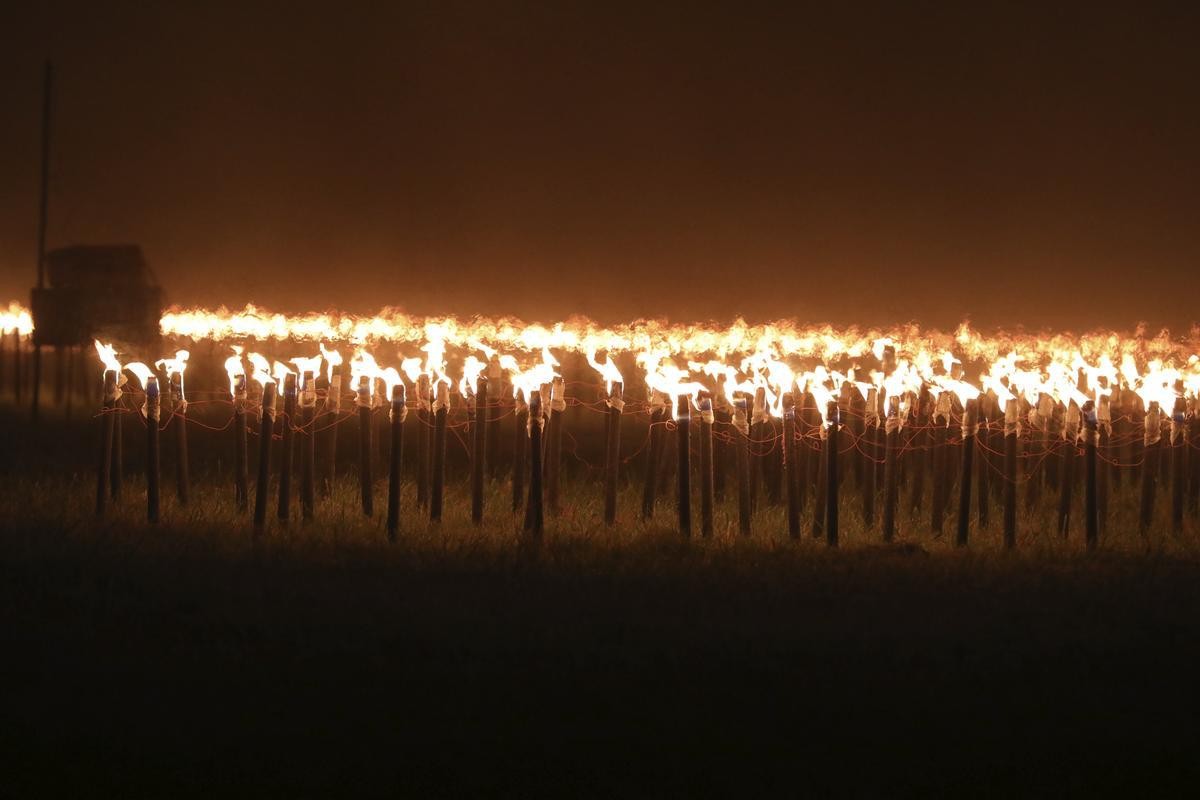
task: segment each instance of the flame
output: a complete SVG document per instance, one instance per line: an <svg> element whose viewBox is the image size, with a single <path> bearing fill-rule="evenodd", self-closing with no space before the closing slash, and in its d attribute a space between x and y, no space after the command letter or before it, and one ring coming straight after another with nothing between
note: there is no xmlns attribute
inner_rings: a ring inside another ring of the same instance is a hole
<svg viewBox="0 0 1200 800"><path fill-rule="evenodd" d="M265 393L267 385L273 382L270 363L265 357L258 353L254 352L249 352L246 357L252 367L251 378L256 381Z"/></svg>
<svg viewBox="0 0 1200 800"><path fill-rule="evenodd" d="M468 398L474 396L478 378L486 368L487 364L470 355L463 361L463 374L458 385L458 389L461 396Z"/></svg>
<svg viewBox="0 0 1200 800"><path fill-rule="evenodd" d="M224 361L224 368L228 376L230 393L231 398L236 398L239 379L244 390L246 375L242 359L243 347L236 345L230 346L233 354Z"/></svg>
<svg viewBox="0 0 1200 800"><path fill-rule="evenodd" d="M597 348L590 344L585 352L588 363L600 374L606 385L606 392L611 396L614 383L624 383L623 376L611 358L610 354L606 353L604 363L598 363L596 356Z"/></svg>
<svg viewBox="0 0 1200 800"><path fill-rule="evenodd" d="M122 370L122 366L120 362L117 358L115 349L112 344L103 344L98 340L94 340L94 345L98 355L106 371L111 371L120 374Z"/></svg>
<svg viewBox="0 0 1200 800"><path fill-rule="evenodd" d="M308 390L310 381L313 381L319 373L324 356L322 355L307 357L294 357L289 361L296 366L296 371L299 376L299 390Z"/></svg>
<svg viewBox="0 0 1200 800"><path fill-rule="evenodd" d="M29 336L33 330L32 316L28 309L15 301L11 301L6 310L0 310L0 334L7 335L15 332L20 336Z"/></svg>
<svg viewBox="0 0 1200 800"><path fill-rule="evenodd" d="M343 363L343 358L340 352L336 349L330 350L326 348L323 341L319 345L322 357L327 365L326 370L326 377L328 382L332 384L333 376L333 371L335 367Z"/></svg>
<svg viewBox="0 0 1200 800"><path fill-rule="evenodd" d="M131 373L137 380L140 388L144 391L149 384L150 379L155 377L153 370L145 364L140 362L133 362L124 365L124 369Z"/></svg>

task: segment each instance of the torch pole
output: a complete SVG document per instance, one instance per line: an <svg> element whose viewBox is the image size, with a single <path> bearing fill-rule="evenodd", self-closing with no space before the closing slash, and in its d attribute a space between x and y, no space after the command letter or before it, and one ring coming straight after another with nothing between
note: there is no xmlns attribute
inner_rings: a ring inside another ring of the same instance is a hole
<svg viewBox="0 0 1200 800"><path fill-rule="evenodd" d="M235 463L235 499L237 510L244 513L248 508L248 455L246 409L246 375L240 374L234 378L233 408Z"/></svg>
<svg viewBox="0 0 1200 800"><path fill-rule="evenodd" d="M923 384L915 398L916 406L915 423L916 427L909 439L913 449L911 454L912 480L909 486L908 513L912 514L919 510L924 500L926 474L931 459L929 451L930 430L929 432L930 399L928 390Z"/></svg>
<svg viewBox="0 0 1200 800"><path fill-rule="evenodd" d="M986 529L990 523L992 452L994 448L994 437L991 427L991 420L997 403L991 391L980 396L977 407L978 421L977 446L978 452L977 456L978 466L976 470L977 490L977 522L980 530Z"/></svg>
<svg viewBox="0 0 1200 800"><path fill-rule="evenodd" d="M711 395L707 392L700 392L698 399L698 409L700 413L700 440L699 444L701 505L701 535L705 538L711 538L713 530L714 484L714 452L713 431L714 415Z"/></svg>
<svg viewBox="0 0 1200 800"><path fill-rule="evenodd" d="M117 384L117 371L105 370L103 383L104 395L100 418L100 455L97 478L96 517L105 516L109 493L110 471L115 411L115 402L118 391Z"/></svg>
<svg viewBox="0 0 1200 800"><path fill-rule="evenodd" d="M522 398L518 396L514 400L514 441L512 465L512 510L514 514L521 509L524 501L525 489L525 480L530 433L529 428L529 410Z"/></svg>
<svg viewBox="0 0 1200 800"><path fill-rule="evenodd" d="M968 544L970 521L973 461L978 428L979 398L971 398L966 401L962 421L962 431L963 449L960 467L960 491L957 524L956 546L964 548Z"/></svg>
<svg viewBox="0 0 1200 800"><path fill-rule="evenodd" d="M725 500L729 455L729 440L725 434L730 429L731 413L722 400L722 405L714 410L714 422L721 425L719 437L714 436L714 501L720 502Z"/></svg>
<svg viewBox="0 0 1200 800"><path fill-rule="evenodd" d="M169 389L174 420L176 440L176 471L177 499L181 506L187 506L189 494L189 467L187 421L187 404L184 397L183 376L179 371L169 377Z"/></svg>
<svg viewBox="0 0 1200 800"><path fill-rule="evenodd" d="M735 446L735 465L738 485L739 531L742 536L749 536L751 532L752 509L749 474L750 464L749 447L748 410L749 401L746 394L738 391L734 397L734 403L731 421Z"/></svg>
<svg viewBox="0 0 1200 800"><path fill-rule="evenodd" d="M1063 450L1060 461L1061 467L1059 487L1058 529L1061 536L1066 539L1069 535L1071 510L1073 502L1073 493L1075 481L1076 445L1080 424L1080 407L1071 401L1065 411L1062 430Z"/></svg>
<svg viewBox="0 0 1200 800"><path fill-rule="evenodd" d="M533 391L529 397L528 414L529 479L529 491L525 509L524 530L531 545L539 548L542 542L544 525L543 502L542 437L544 420L543 409L543 393L549 395L548 386L539 391Z"/></svg>
<svg viewBox="0 0 1200 800"><path fill-rule="evenodd" d="M827 546L834 547L838 546L839 530L839 476L838 465L839 429L841 422L841 408L837 401L829 401L828 406L828 430L826 446L826 496L825 507L826 517L825 530Z"/></svg>
<svg viewBox="0 0 1200 800"><path fill-rule="evenodd" d="M751 500L752 510L758 507L759 485L768 481L766 460L767 456L763 449L766 438L766 427L769 416L766 409L765 388L760 386L755 391L751 417L751 438L753 447L751 451Z"/></svg>
<svg viewBox="0 0 1200 800"><path fill-rule="evenodd" d="M372 410L371 377L361 375L356 391L356 402L358 421L359 447L359 473L361 508L365 517L373 516L372 436Z"/></svg>
<svg viewBox="0 0 1200 800"><path fill-rule="evenodd" d="M1005 411L1004 446L1005 446L1003 507L1003 537L1005 549L1014 549L1016 544L1017 480L1018 442L1020 422L1020 401L1013 396L1006 402Z"/></svg>
<svg viewBox="0 0 1200 800"><path fill-rule="evenodd" d="M471 498L472 522L476 525L482 524L484 511L484 475L487 443L488 419L488 378L481 374L477 380L475 388L471 466Z"/></svg>
<svg viewBox="0 0 1200 800"><path fill-rule="evenodd" d="M23 368L22 359L23 351L20 331L15 328L13 332L14 352L14 367L13 369L14 395L17 405L20 406L23 402Z"/></svg>
<svg viewBox="0 0 1200 800"><path fill-rule="evenodd" d="M1186 469L1187 443L1185 435L1186 427L1186 406L1184 398L1180 396L1175 399L1170 426L1170 435L1172 506L1172 531L1176 534L1182 534L1185 490L1187 478Z"/></svg>
<svg viewBox="0 0 1200 800"><path fill-rule="evenodd" d="M387 519L387 535L389 542L396 542L399 522L401 475L403 444L403 424L407 415L406 400L406 391L403 383L398 383L392 387L390 414L389 412L390 430L389 468Z"/></svg>
<svg viewBox="0 0 1200 800"><path fill-rule="evenodd" d="M931 444L933 470L933 490L931 506L931 531L936 537L942 534L947 491L946 465L949 455L947 442L950 417L950 393L943 391L938 395L932 421Z"/></svg>
<svg viewBox="0 0 1200 800"><path fill-rule="evenodd" d="M551 398L549 407L550 413L548 419L547 436L546 491L549 510L552 515L557 516L561 513L560 502L560 481L563 417L566 408L565 397L565 384L563 378L555 377L551 384Z"/></svg>
<svg viewBox="0 0 1200 800"><path fill-rule="evenodd" d="M281 422L282 447L277 504L277 516L282 525L287 526L290 516L291 481L292 475L297 393L296 378L294 374L288 373L284 379L284 401L283 418Z"/></svg>
<svg viewBox="0 0 1200 800"><path fill-rule="evenodd" d="M828 431L825 425L821 424L818 416L818 425L817 430L822 450L816 452L819 460L817 465L818 469L811 527L811 537L819 540L824 535L827 510L828 491L827 489L830 478L828 471L828 452L829 446Z"/></svg>
<svg viewBox="0 0 1200 800"><path fill-rule="evenodd" d="M1139 531L1144 535L1152 523L1157 479L1159 468L1158 464L1161 438L1160 409L1158 402L1151 402L1146 410L1144 418L1143 463L1141 473L1141 497L1139 523Z"/></svg>
<svg viewBox="0 0 1200 800"><path fill-rule="evenodd" d="M118 393L114 406L112 461L110 471L110 496L114 504L120 501L123 487L123 415L120 400L120 394Z"/></svg>
<svg viewBox="0 0 1200 800"><path fill-rule="evenodd" d="M895 531L896 504L898 491L898 466L897 459L899 447L900 418L899 413L899 397L886 397L884 460L884 506L882 522L883 541L890 543L894 539Z"/></svg>
<svg viewBox="0 0 1200 800"><path fill-rule="evenodd" d="M488 373L490 396L487 410L486 427L486 451L485 462L489 475L494 479L499 477L500 431L500 423L502 399L504 395L501 369L497 359L494 357L489 360Z"/></svg>
<svg viewBox="0 0 1200 800"><path fill-rule="evenodd" d="M301 375L303 384L300 395L302 448L301 493L302 517L304 521L311 521L314 515L315 493L315 451L316 435L314 422L316 397L315 386L316 376L312 371Z"/></svg>
<svg viewBox="0 0 1200 800"><path fill-rule="evenodd" d="M1195 515L1200 505L1200 398L1192 397L1191 402L1191 409L1188 435L1189 471L1188 509L1191 514Z"/></svg>
<svg viewBox="0 0 1200 800"><path fill-rule="evenodd" d="M259 455L254 517L254 530L256 535L261 535L265 528L269 489L271 444L274 426L276 403L276 382L269 381L264 384L262 392L259 431Z"/></svg>
<svg viewBox="0 0 1200 800"><path fill-rule="evenodd" d="M606 434L605 495L605 523L610 526L615 524L617 504L617 484L619 476L620 454L620 428L623 409L623 383L614 381L606 403L608 407Z"/></svg>
<svg viewBox="0 0 1200 800"><path fill-rule="evenodd" d="M1095 412L1097 419L1096 455L1098 462L1101 454L1109 452L1111 437L1111 411L1109 395L1102 395L1095 407ZM1100 531L1105 529L1107 520L1110 490L1111 471L1098 463L1097 470L1097 518Z"/></svg>
<svg viewBox="0 0 1200 800"><path fill-rule="evenodd" d="M338 424L341 407L341 386L342 382L341 365L335 365L330 368L329 384L327 388L324 406L324 416L328 417L326 424L328 428L326 439L327 448L325 470L326 475L322 485L323 495L327 497L332 493L337 474L337 460Z"/></svg>
<svg viewBox="0 0 1200 800"><path fill-rule="evenodd" d="M1098 425L1095 403L1088 399L1082 409L1084 432L1085 488L1085 541L1087 550L1094 550L1098 544L1099 528L1097 459Z"/></svg>
<svg viewBox="0 0 1200 800"><path fill-rule="evenodd" d="M793 392L785 392L781 398L783 417L783 469L786 494L787 525L789 537L795 541L801 537L800 518L799 487L796 474L798 465L796 454L796 412Z"/></svg>
<svg viewBox="0 0 1200 800"><path fill-rule="evenodd" d="M430 490L430 522L440 522L442 516L445 473L447 418L449 403L448 385L440 380L436 386L436 397L433 407L434 422Z"/></svg>
<svg viewBox="0 0 1200 800"><path fill-rule="evenodd" d="M878 388L872 387L863 406L862 435L860 439L860 456L855 462L858 466L858 476L861 495L863 520L866 527L871 527L875 524L876 478L875 464L878 458L878 439L879 425L878 402Z"/></svg>
<svg viewBox="0 0 1200 800"><path fill-rule="evenodd" d="M417 464L416 471L417 503L420 508L427 508L429 501L429 489L430 445L432 427L431 410L431 389L428 375L420 374L417 383Z"/></svg>
<svg viewBox="0 0 1200 800"><path fill-rule="evenodd" d="M147 456L146 467L147 489L147 518L150 523L158 523L160 514L160 458L159 435L160 407L160 392L157 378L151 375L147 380L145 395L145 406L147 437Z"/></svg>
<svg viewBox="0 0 1200 800"><path fill-rule="evenodd" d="M669 414L665 397L658 392L652 390L650 400L651 408L649 438L643 493L642 514L643 521L653 519L656 496L656 479L663 443L665 421Z"/></svg>
<svg viewBox="0 0 1200 800"><path fill-rule="evenodd" d="M677 446L678 457L677 462L677 512L679 533L686 539L691 537L690 476L690 398L686 395L682 395L677 398L676 408Z"/></svg>

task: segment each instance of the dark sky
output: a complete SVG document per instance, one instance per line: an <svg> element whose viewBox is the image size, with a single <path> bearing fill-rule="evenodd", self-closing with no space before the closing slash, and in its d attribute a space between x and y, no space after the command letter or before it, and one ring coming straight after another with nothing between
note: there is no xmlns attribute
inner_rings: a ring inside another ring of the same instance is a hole
<svg viewBox="0 0 1200 800"><path fill-rule="evenodd" d="M25 296L34 274L40 80L43 58L52 57L59 73L49 243L140 241L173 302L367 311L389 303L420 313L512 313L545 320L578 311L610 320L653 314L686 319L789 316L837 323L915 321L947 326L967 316L981 325L1186 325L1200 316L1200 62L1196 18L1186 6L1040 7L1051 4L903 3L816 11L787 4L437 2L424 3L194 3L28 3L0 14L0 296Z"/></svg>

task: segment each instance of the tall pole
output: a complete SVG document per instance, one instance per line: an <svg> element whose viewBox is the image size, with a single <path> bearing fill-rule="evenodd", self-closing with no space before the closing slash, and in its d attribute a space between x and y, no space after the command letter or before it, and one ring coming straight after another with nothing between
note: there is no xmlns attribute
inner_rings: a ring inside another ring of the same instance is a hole
<svg viewBox="0 0 1200 800"><path fill-rule="evenodd" d="M971 398L966 401L962 421L963 452L960 467L960 491L956 538L956 546L964 547L968 544L971 510L971 498L973 465L976 441L978 434L979 398Z"/></svg>
<svg viewBox="0 0 1200 800"><path fill-rule="evenodd" d="M647 449L647 461L644 479L642 511L642 520L648 520L653 517L656 497L656 479L665 433L664 429L666 420L669 416L668 404L670 399L659 392L652 390L650 398L651 412L650 416L649 445Z"/></svg>
<svg viewBox="0 0 1200 800"><path fill-rule="evenodd" d="M338 418L341 410L342 380L342 365L338 364L329 368L329 380L322 414L327 418L325 424L328 429L326 437L325 478L322 482L322 494L327 497L332 493L337 474Z"/></svg>
<svg viewBox="0 0 1200 800"><path fill-rule="evenodd" d="M113 421L116 415L114 409L119 390L117 386L117 371L107 369L104 374L104 397L101 410L100 423L100 455L97 478L96 517L105 516L108 501L113 430Z"/></svg>
<svg viewBox="0 0 1200 800"><path fill-rule="evenodd" d="M39 291L45 289L45 259L48 218L48 195L50 167L53 85L53 67L51 61L46 61L44 67L41 152L40 196L37 253L37 287ZM32 412L33 421L38 421L40 412L40 393L42 362L41 346L35 332L32 337L33 343Z"/></svg>
<svg viewBox="0 0 1200 800"><path fill-rule="evenodd" d="M484 481L488 424L488 378L481 374L476 381L473 416L471 474L471 496L472 522L476 525L482 524L484 508Z"/></svg>
<svg viewBox="0 0 1200 800"><path fill-rule="evenodd" d="M290 507L296 413L297 394L296 374L289 373L284 376L284 411L281 426L282 440L281 445L282 449L277 504L277 516L283 527L288 525L290 518Z"/></svg>
<svg viewBox="0 0 1200 800"><path fill-rule="evenodd" d="M403 440L403 423L407 414L406 401L406 391L403 383L398 383L392 387L389 418L390 427L389 474L387 518L387 535L389 542L396 542L399 523L400 494Z"/></svg>
<svg viewBox="0 0 1200 800"><path fill-rule="evenodd" d="M895 533L896 502L898 491L898 465L897 461L901 420L899 413L899 397L888 396L884 398L886 404L884 458L884 506L882 520L883 541L890 543L894 539Z"/></svg>
<svg viewBox="0 0 1200 800"><path fill-rule="evenodd" d="M430 433L432 428L429 375L422 374L417 378L417 459L416 474L417 504L419 508L427 508L429 500Z"/></svg>
<svg viewBox="0 0 1200 800"><path fill-rule="evenodd" d="M315 372L301 372L302 385L300 393L302 450L301 461L301 503L303 520L311 521L314 515L315 493L315 454L316 434L315 430L316 376Z"/></svg>
<svg viewBox="0 0 1200 800"><path fill-rule="evenodd" d="M1155 401L1149 404L1144 417L1143 454L1144 461L1141 472L1141 487L1139 525L1139 531L1145 535L1153 520L1154 503L1159 467L1161 429L1159 404Z"/></svg>
<svg viewBox="0 0 1200 800"><path fill-rule="evenodd" d="M365 517L373 516L373 486L372 463L372 407L371 378L365 375L360 377L359 385L355 387L358 422L359 446L359 475L361 508Z"/></svg>
<svg viewBox="0 0 1200 800"><path fill-rule="evenodd" d="M841 422L840 407L837 401L829 401L827 415L828 432L826 446L826 496L825 507L826 519L825 530L827 546L834 547L838 546L839 529L839 474L838 467L839 429Z"/></svg>
<svg viewBox="0 0 1200 800"><path fill-rule="evenodd" d="M1081 410L1083 418L1084 436L1085 482L1085 542L1088 550L1094 550L1098 544L1099 528L1097 478L1098 421L1094 401L1087 400Z"/></svg>
<svg viewBox="0 0 1200 800"><path fill-rule="evenodd" d="M233 393L233 407L235 462L235 499L237 510L243 513L248 509L248 455L246 409L247 395L246 376L244 373L234 376Z"/></svg>
<svg viewBox="0 0 1200 800"><path fill-rule="evenodd" d="M793 392L785 392L782 397L783 427L783 467L786 495L786 517L789 537L794 540L799 539L801 535L800 522L799 485L796 474L798 466L796 455L796 412Z"/></svg>
<svg viewBox="0 0 1200 800"><path fill-rule="evenodd" d="M690 401L689 395L681 395L677 398L676 411L677 445L678 449L677 472L677 512L679 533L685 538L691 538L690 473Z"/></svg>
<svg viewBox="0 0 1200 800"><path fill-rule="evenodd" d="M521 396L517 395L514 399L514 429L513 452L511 481L512 491L512 510L514 514L522 508L525 498L525 479L526 475L529 432L529 412L528 407Z"/></svg>
<svg viewBox="0 0 1200 800"><path fill-rule="evenodd" d="M615 525L617 505L617 485L619 476L620 454L620 428L623 409L623 384L615 381L608 393L607 406L605 481L605 525Z"/></svg>
<svg viewBox="0 0 1200 800"><path fill-rule="evenodd" d="M1058 529L1061 536L1066 539L1069 535L1071 511L1073 503L1073 490L1075 481L1076 443L1079 433L1081 412L1079 406L1071 400L1065 410L1062 437L1064 445L1060 462L1061 466L1059 487L1060 493L1058 515Z"/></svg>
<svg viewBox="0 0 1200 800"><path fill-rule="evenodd" d="M560 500L560 484L563 417L566 408L565 395L565 383L562 377L556 377L552 380L547 433L546 462L546 486L547 504L552 515L557 516L561 513Z"/></svg>
<svg viewBox="0 0 1200 800"><path fill-rule="evenodd" d="M158 523L160 514L160 489L159 485L160 469L159 429L160 413L160 392L157 378L151 375L147 380L145 390L145 409L147 436L146 478L147 482L147 518L150 523Z"/></svg>
<svg viewBox="0 0 1200 800"><path fill-rule="evenodd" d="M1004 411L1004 460L1003 513L1003 540L1005 549L1014 549L1016 545L1017 478L1018 443L1020 431L1020 399L1011 396L1006 403Z"/></svg>
<svg viewBox="0 0 1200 800"><path fill-rule="evenodd" d="M437 381L433 406L434 422L430 488L430 522L441 522L443 509L447 423L449 403L448 385L442 381Z"/></svg>
<svg viewBox="0 0 1200 800"><path fill-rule="evenodd" d="M540 547L542 542L544 526L543 495L542 450L543 427L544 423L543 405L548 399L549 387L545 386L541 391L531 391L528 404L529 489L525 510L524 530L530 545L535 548Z"/></svg>
<svg viewBox="0 0 1200 800"><path fill-rule="evenodd" d="M1172 531L1177 535L1182 533L1183 526L1185 490L1187 479L1186 469L1187 441L1185 434L1187 425L1185 399L1180 396L1175 399L1170 426L1171 480L1172 502L1171 509Z"/></svg>
<svg viewBox="0 0 1200 800"><path fill-rule="evenodd" d="M177 498L180 506L187 506L190 486L189 467L187 420L187 403L184 393L183 372L173 372L169 378L169 389L175 428L176 446L176 478Z"/></svg>
<svg viewBox="0 0 1200 800"><path fill-rule="evenodd" d="M269 493L270 467L270 458L276 407L276 382L267 380L262 389L259 429L259 449L254 516L254 531L256 536L261 535L265 529L267 508Z"/></svg>
<svg viewBox="0 0 1200 800"><path fill-rule="evenodd" d="M749 413L749 399L745 392L737 392L734 397L732 424L735 447L735 461L738 489L739 531L742 536L751 535L752 505L750 478L749 433L748 417Z"/></svg>
<svg viewBox="0 0 1200 800"><path fill-rule="evenodd" d="M700 414L700 438L699 447L700 463L701 535L705 538L711 538L713 531L714 483L714 459L713 424L715 420L711 395L706 391L700 393L697 403Z"/></svg>
<svg viewBox="0 0 1200 800"><path fill-rule="evenodd" d="M864 525L869 528L875 524L876 474L875 464L878 457L877 437L879 431L878 388L872 387L868 392L863 408L862 434L860 438L860 456L856 461L860 466L858 468Z"/></svg>

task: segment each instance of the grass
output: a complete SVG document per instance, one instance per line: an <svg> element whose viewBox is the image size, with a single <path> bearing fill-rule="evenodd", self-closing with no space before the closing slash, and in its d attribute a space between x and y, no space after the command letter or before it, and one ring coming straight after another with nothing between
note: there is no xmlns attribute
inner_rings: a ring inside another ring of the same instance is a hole
<svg viewBox="0 0 1200 800"><path fill-rule="evenodd" d="M730 508L721 508L715 539L680 542L664 502L653 525L631 520L640 502L636 486L622 495L623 524L610 531L601 526L598 489L583 476L566 487L565 516L548 523L545 545L535 559L519 547L505 483L491 485L486 526L470 526L464 486L451 481L443 524L433 527L407 512L400 542L387 545L380 515L368 522L358 513L356 485L346 480L319 509L317 524L273 527L257 542L229 502L229 489L200 468L188 509L175 508L165 467L163 524L145 525L136 477L128 481L124 503L102 524L92 519L93 483L85 460L71 461L72 428L32 436L10 427L0 504L0 636L5 692L0 787L7 794L328 796L332 794L673 796L699 794L1009 795L1174 793L1194 782L1200 604L1197 530L1138 536L1119 498L1100 553L1046 532L1050 509L1023 520L1021 548L1010 554L999 549L998 517L961 552L914 520L901 528L908 547L882 548L846 502L841 549L786 538L780 510L763 510L750 541L734 536Z"/></svg>

